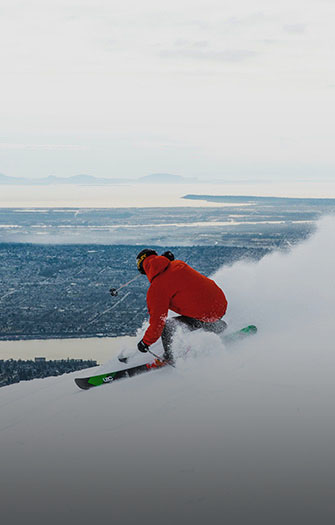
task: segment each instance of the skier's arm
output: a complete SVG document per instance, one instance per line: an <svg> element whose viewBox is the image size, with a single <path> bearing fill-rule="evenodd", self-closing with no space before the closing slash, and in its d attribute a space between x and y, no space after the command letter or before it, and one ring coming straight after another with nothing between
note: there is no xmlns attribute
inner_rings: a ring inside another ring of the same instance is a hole
<svg viewBox="0 0 335 525"><path fill-rule="evenodd" d="M149 346L158 340L162 333L168 313L170 299L168 294L164 290L152 284L148 291L147 298L148 311L150 315L149 326L144 335L143 342Z"/></svg>

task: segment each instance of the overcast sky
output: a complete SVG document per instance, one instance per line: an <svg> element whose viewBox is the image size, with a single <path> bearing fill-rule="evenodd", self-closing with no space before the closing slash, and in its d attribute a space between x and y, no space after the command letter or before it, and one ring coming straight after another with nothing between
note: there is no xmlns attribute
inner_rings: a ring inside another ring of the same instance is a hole
<svg viewBox="0 0 335 525"><path fill-rule="evenodd" d="M15 176L37 177L50 175L67 176L83 173L107 177L137 177L156 172L167 172L179 175L228 179L333 179L335 170L334 125L335 70L334 43L335 2L331 0L182 0L121 0L0 0L0 173Z"/></svg>

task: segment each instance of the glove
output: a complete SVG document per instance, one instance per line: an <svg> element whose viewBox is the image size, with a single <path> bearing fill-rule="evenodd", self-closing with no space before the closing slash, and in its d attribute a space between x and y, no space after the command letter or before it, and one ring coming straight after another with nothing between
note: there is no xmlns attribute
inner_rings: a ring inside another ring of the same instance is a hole
<svg viewBox="0 0 335 525"><path fill-rule="evenodd" d="M145 343L144 344L143 338L137 345L138 350L143 353L146 353L148 351L149 347L150 346Z"/></svg>

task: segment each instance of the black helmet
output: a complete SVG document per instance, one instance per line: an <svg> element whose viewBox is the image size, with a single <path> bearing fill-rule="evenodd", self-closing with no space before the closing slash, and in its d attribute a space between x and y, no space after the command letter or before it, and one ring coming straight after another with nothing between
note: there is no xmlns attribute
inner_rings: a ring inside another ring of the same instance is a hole
<svg viewBox="0 0 335 525"><path fill-rule="evenodd" d="M138 269L140 273L145 274L145 272L143 268L143 263L146 258L151 255L158 255L158 254L155 250L149 249L144 249L137 255L136 260L137 258L137 269Z"/></svg>

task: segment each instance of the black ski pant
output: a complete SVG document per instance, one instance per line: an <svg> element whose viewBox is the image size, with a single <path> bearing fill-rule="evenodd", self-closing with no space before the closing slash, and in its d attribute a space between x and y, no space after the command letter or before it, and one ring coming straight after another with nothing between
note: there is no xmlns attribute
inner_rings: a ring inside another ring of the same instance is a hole
<svg viewBox="0 0 335 525"><path fill-rule="evenodd" d="M173 339L175 332L180 325L186 326L188 330L192 331L202 329L205 331L220 334L228 327L225 321L221 319L217 321L213 322L206 322L198 320L197 319L181 315L173 318L167 319L161 336L163 346L164 350L164 358L169 360L173 360L172 349L172 345Z"/></svg>

